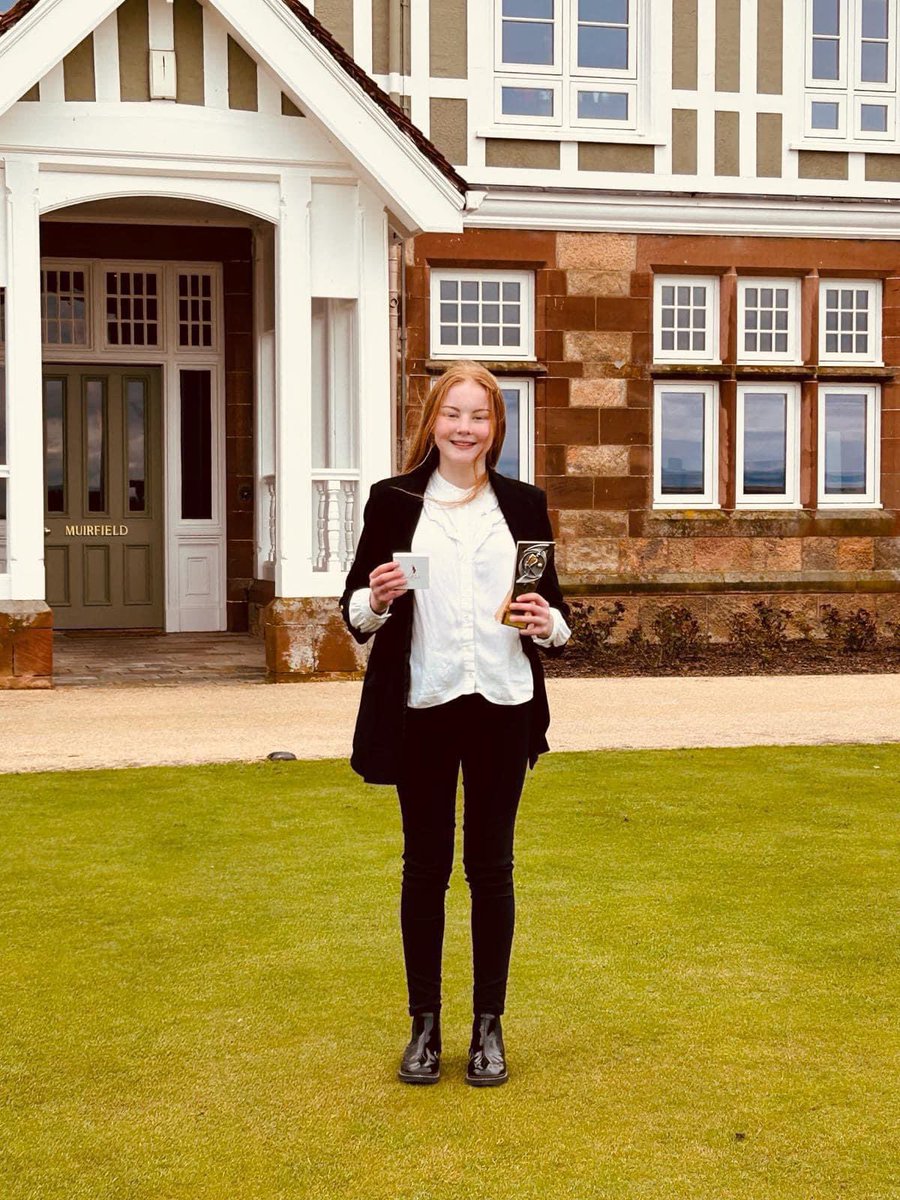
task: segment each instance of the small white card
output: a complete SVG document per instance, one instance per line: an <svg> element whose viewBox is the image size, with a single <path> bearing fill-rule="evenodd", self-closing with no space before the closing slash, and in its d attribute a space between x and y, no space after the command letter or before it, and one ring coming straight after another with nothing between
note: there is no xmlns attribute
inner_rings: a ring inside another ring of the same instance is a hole
<svg viewBox="0 0 900 1200"><path fill-rule="evenodd" d="M429 589L430 559L428 555L399 552L392 555L392 561L398 564L403 571L409 589Z"/></svg>

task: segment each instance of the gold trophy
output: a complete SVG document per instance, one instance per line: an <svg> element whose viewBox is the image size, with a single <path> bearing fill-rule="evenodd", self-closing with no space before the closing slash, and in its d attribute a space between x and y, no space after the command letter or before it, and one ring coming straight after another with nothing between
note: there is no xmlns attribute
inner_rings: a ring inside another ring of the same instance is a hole
<svg viewBox="0 0 900 1200"><path fill-rule="evenodd" d="M518 541L516 545L515 567L513 584L496 615L496 619L505 625L521 630L522 626L513 619L510 608L511 603L518 595L533 592L551 562L555 543L551 541Z"/></svg>

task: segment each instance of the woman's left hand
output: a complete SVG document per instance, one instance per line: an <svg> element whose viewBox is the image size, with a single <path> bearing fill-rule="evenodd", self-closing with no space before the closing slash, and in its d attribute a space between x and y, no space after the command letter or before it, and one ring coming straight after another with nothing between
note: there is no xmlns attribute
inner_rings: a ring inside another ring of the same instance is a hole
<svg viewBox="0 0 900 1200"><path fill-rule="evenodd" d="M551 635L553 628L553 620L548 601L538 593L529 593L518 596L510 605L511 615L523 635L545 638Z"/></svg>

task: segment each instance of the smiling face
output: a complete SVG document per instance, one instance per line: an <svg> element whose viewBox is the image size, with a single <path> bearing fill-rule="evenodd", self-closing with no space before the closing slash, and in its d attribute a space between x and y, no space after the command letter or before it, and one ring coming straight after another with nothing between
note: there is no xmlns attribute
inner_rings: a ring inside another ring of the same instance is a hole
<svg viewBox="0 0 900 1200"><path fill-rule="evenodd" d="M474 468L475 474L481 474L484 468L483 462L492 440L492 422L489 396L485 388L474 380L464 379L449 388L443 400L433 430L433 436L441 457L441 466L457 470L467 466Z"/></svg>

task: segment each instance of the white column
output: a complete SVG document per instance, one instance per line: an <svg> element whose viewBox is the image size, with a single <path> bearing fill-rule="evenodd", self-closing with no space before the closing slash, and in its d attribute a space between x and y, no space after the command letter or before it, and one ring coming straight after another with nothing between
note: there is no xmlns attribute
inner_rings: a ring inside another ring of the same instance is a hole
<svg viewBox="0 0 900 1200"><path fill-rule="evenodd" d="M44 549L44 490L42 396L42 352L40 294L39 173L36 161L8 155L5 166L5 191L8 265L6 303L7 396L9 485L8 524L9 566L12 600L44 600L45 594Z"/></svg>
<svg viewBox="0 0 900 1200"><path fill-rule="evenodd" d="M389 275L388 224L383 203L372 193L359 186L360 253L358 402L359 408L359 463L361 474L359 516L372 483L392 474L392 431L396 426L392 416L395 398L391 393L390 285Z"/></svg>
<svg viewBox="0 0 900 1200"><path fill-rule="evenodd" d="M275 592L278 597L297 598L308 594L312 570L311 333L310 211L312 192L310 177L299 171L283 172L280 217L276 235L276 396L275 405L276 465L276 555Z"/></svg>

